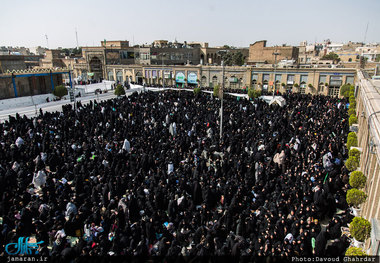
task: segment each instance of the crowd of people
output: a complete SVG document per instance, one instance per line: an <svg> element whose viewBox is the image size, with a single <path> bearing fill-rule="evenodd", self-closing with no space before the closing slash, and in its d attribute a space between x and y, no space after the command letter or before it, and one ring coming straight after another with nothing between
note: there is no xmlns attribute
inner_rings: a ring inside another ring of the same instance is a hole
<svg viewBox="0 0 380 263"><path fill-rule="evenodd" d="M341 226L345 226L351 219L345 198L349 175L342 161L347 157L344 141L349 130L345 102L333 97L296 94L285 94L286 106L269 105L260 99L238 100L234 97L225 96L222 138L219 138L219 100L210 94L196 94L184 91L166 91L162 92L148 92L100 102L94 100L83 106L79 101L76 112L71 105L63 106L62 112L42 113L32 120L18 115L0 124L0 212L2 218L0 237L2 245L0 253L5 254L4 244L17 243L18 238L33 236L38 241L43 241L38 248L40 255L75 257L82 255L151 256L226 256L304 256L308 255L329 256L343 255L348 245L347 237L341 233Z"/></svg>

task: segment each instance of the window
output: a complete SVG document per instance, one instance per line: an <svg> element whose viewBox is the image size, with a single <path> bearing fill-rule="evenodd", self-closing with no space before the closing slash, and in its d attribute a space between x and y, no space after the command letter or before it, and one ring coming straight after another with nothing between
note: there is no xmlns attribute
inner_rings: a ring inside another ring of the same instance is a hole
<svg viewBox="0 0 380 263"><path fill-rule="evenodd" d="M263 82L266 81L268 82L270 77L270 74L263 74Z"/></svg>
<svg viewBox="0 0 380 263"><path fill-rule="evenodd" d="M288 75L287 78L287 84L292 84L290 85L294 84L294 75Z"/></svg>
<svg viewBox="0 0 380 263"><path fill-rule="evenodd" d="M276 74L275 77L275 82L281 82L282 76L281 74Z"/></svg>
<svg viewBox="0 0 380 263"><path fill-rule="evenodd" d="M212 81L212 83L213 87L217 85L218 83L217 77L215 76L213 76Z"/></svg>
<svg viewBox="0 0 380 263"><path fill-rule="evenodd" d="M328 94L330 96L338 96L339 94L339 92L340 88L338 87L329 87Z"/></svg>
<svg viewBox="0 0 380 263"><path fill-rule="evenodd" d="M252 84L256 84L258 79L258 74L252 74Z"/></svg>
<svg viewBox="0 0 380 263"><path fill-rule="evenodd" d="M108 74L108 80L113 81L114 81L114 76L112 71L109 71Z"/></svg>
<svg viewBox="0 0 380 263"><path fill-rule="evenodd" d="M342 84L342 76L330 76L330 86L340 87Z"/></svg>
<svg viewBox="0 0 380 263"><path fill-rule="evenodd" d="M206 76L202 76L201 79L201 86L206 86L206 82L207 80Z"/></svg>
<svg viewBox="0 0 380 263"><path fill-rule="evenodd" d="M116 79L118 83L122 83L123 81L123 75L121 71L117 71L116 75Z"/></svg>
<svg viewBox="0 0 380 263"><path fill-rule="evenodd" d="M354 82L354 77L352 76L347 76L346 79L346 84L352 84L353 86Z"/></svg>
<svg viewBox="0 0 380 263"><path fill-rule="evenodd" d="M320 85L324 85L326 82L327 76L325 75L320 75L319 78L319 83Z"/></svg>
<svg viewBox="0 0 380 263"><path fill-rule="evenodd" d="M324 84L320 84L318 87L318 93L323 93L324 91Z"/></svg>
<svg viewBox="0 0 380 263"><path fill-rule="evenodd" d="M300 80L301 85L303 82L306 83L307 83L308 75L301 75Z"/></svg>

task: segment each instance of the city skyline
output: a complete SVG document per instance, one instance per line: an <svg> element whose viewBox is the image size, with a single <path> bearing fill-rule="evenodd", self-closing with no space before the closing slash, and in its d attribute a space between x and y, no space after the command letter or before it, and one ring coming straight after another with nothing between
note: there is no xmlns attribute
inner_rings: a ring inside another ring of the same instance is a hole
<svg viewBox="0 0 380 263"><path fill-rule="evenodd" d="M171 0L164 0L159 2L147 0L142 4L138 2L128 2L117 0L110 3L103 0L84 0L79 3L72 0L67 0L63 6L54 1L38 0L32 2L21 0L15 2L6 0L3 4L3 10L12 10L17 3L17 12L4 12L0 18L1 24L10 26L0 28L0 46L21 46L28 47L41 46L51 48L76 46L76 30L78 34L78 46L99 46L101 40L128 40L130 45L141 44L151 44L154 40L163 39L170 41L207 42L212 46L220 46L225 44L237 47L247 47L256 41L264 39L268 40L268 46L287 44L296 45L305 40L310 43L321 42L328 39L336 43L342 43L350 41L371 43L380 42L377 32L380 32L380 17L375 13L380 7L380 1L364 0L359 6L353 0L319 1L317 5L311 6L309 2L297 0L288 2L269 0L264 2L260 1L236 1L232 4L226 0L218 1L213 0L205 2L197 0L185 5Z"/></svg>

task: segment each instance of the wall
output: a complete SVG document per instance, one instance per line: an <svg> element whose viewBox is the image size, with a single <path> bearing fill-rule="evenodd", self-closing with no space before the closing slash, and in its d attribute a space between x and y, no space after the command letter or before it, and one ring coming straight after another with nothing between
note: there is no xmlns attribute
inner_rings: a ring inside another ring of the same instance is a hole
<svg viewBox="0 0 380 263"><path fill-rule="evenodd" d="M32 76L30 77L15 77L16 88L18 97L28 96L42 94L51 93L53 89L52 90L52 85L50 76ZM12 78L8 77L6 78L0 78L0 99L6 99L10 98L15 97L14 86L13 88ZM55 86L62 84L62 75L58 74L53 74L53 81Z"/></svg>
<svg viewBox="0 0 380 263"><path fill-rule="evenodd" d="M280 46L276 47L266 47L266 41L264 40L262 41L258 41L253 44L250 45L249 50L249 54L248 63L251 63L250 64L259 62L260 63L267 63L271 64L275 63L275 56L272 54L276 52L280 54L277 57L277 63L281 60L288 59L293 59L297 61L298 59L298 54L299 52L297 47L287 47L289 46L284 47Z"/></svg>

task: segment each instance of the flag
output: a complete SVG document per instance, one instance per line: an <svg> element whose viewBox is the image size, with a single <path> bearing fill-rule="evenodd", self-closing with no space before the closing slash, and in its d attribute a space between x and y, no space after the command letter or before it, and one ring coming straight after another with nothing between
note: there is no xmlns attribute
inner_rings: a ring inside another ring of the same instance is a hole
<svg viewBox="0 0 380 263"><path fill-rule="evenodd" d="M324 179L323 185L326 181L328 176L328 173L327 173Z"/></svg>

